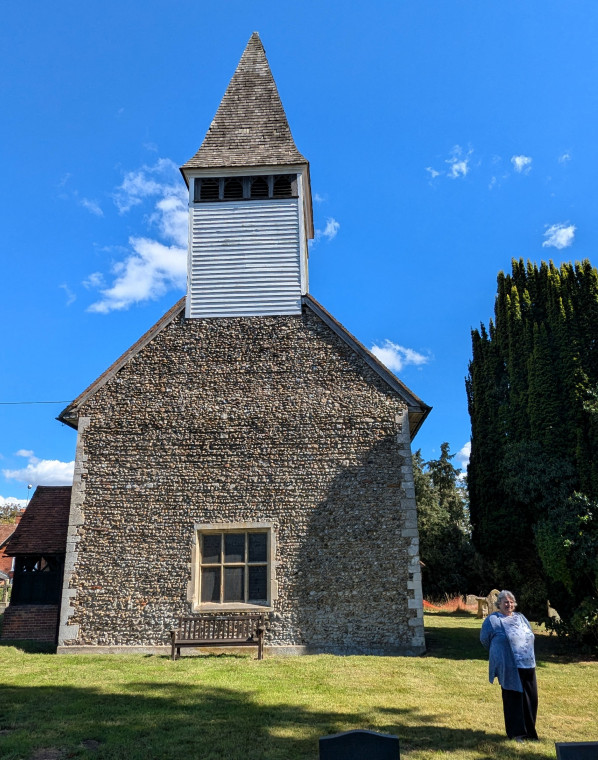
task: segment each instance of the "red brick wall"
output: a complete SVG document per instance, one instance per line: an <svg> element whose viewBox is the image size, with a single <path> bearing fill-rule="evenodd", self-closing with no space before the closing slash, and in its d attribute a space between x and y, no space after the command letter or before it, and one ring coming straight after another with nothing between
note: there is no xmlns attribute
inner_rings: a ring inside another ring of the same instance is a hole
<svg viewBox="0 0 598 760"><path fill-rule="evenodd" d="M4 523L0 524L0 543L3 543L15 530L21 519L22 514L20 514L15 517L14 523ZM6 547L0 549L0 571L4 572L12 577L12 571L13 557L6 555Z"/></svg>
<svg viewBox="0 0 598 760"><path fill-rule="evenodd" d="M59 610L58 605L19 605L15 606L9 605L4 612L1 639L6 640L32 640L44 642L55 642Z"/></svg>
<svg viewBox="0 0 598 760"><path fill-rule="evenodd" d="M13 556L7 556L4 552L3 548L0 552L0 571L10 576L12 575Z"/></svg>

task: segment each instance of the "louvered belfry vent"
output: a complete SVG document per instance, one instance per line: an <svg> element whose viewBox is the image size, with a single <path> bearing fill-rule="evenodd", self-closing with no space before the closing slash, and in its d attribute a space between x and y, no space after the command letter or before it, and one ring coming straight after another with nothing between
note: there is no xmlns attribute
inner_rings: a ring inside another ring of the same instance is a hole
<svg viewBox="0 0 598 760"><path fill-rule="evenodd" d="M194 202L210 202L221 201L281 198L290 198L298 196L298 190L297 175L284 174L286 175L260 175L252 177L200 178L195 178L194 195Z"/></svg>
<svg viewBox="0 0 598 760"><path fill-rule="evenodd" d="M180 168L190 189L190 213L186 311L187 318L202 318L301 314L301 297L308 293L307 262L307 240L314 236L308 163L296 147L258 33L253 33L199 151Z"/></svg>
<svg viewBox="0 0 598 760"><path fill-rule="evenodd" d="M243 187L244 183L242 178L228 178L224 180L223 200L240 200L244 198Z"/></svg>
<svg viewBox="0 0 598 760"><path fill-rule="evenodd" d="M282 175L274 177L272 198L284 198L292 196L292 178L288 175Z"/></svg>
<svg viewBox="0 0 598 760"><path fill-rule="evenodd" d="M219 195L220 179L205 178L203 181L196 183L196 194L195 201L215 201L219 200Z"/></svg>
<svg viewBox="0 0 598 760"><path fill-rule="evenodd" d="M250 192L250 198L255 199L264 199L269 197L269 185L268 178L259 176L251 179Z"/></svg>

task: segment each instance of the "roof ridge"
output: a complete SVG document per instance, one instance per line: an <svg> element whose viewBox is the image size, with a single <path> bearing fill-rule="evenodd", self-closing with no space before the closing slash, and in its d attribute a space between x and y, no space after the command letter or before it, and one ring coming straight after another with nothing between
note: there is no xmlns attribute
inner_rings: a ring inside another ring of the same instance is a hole
<svg viewBox="0 0 598 760"><path fill-rule="evenodd" d="M181 167L182 171L195 168L239 167L308 164L303 155L297 150L279 94L259 34L253 31L212 122L199 149L194 156Z"/></svg>

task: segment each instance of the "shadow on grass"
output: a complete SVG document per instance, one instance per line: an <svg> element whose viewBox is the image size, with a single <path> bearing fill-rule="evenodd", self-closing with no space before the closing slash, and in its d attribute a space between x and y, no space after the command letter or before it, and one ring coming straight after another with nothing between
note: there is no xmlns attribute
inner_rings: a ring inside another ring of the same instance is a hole
<svg viewBox="0 0 598 760"><path fill-rule="evenodd" d="M427 656L458 660L468 659L475 660L486 660L489 654L481 645L479 638L482 621L478 620L479 626L471 627L472 614L468 612L436 612L427 617L425 632ZM543 632L536 633L535 642L536 659L540 668L545 663L572 663L596 661L596 656L587 651L580 651L571 641ZM435 626L429 622L434 618L455 621L455 625L445 626ZM459 625L459 619L470 621L470 625Z"/></svg>
<svg viewBox="0 0 598 760"><path fill-rule="evenodd" d="M93 688L54 687L4 687L0 708L0 756L6 760L20 760L26 758L96 758L100 760L179 760L187 757L214 760L317 760L319 736L357 728L367 728L400 736L402 757L416 750L434 750L448 753L474 749L495 757L499 746L504 750L505 738L499 734L488 734L468 727L448 728L436 725L436 717L405 708L383 708L364 715L303 707L296 704L257 704L251 692L174 682L128 684L126 693L105 693ZM553 756L534 754L538 760Z"/></svg>
<svg viewBox="0 0 598 760"><path fill-rule="evenodd" d="M425 631L426 647L426 656L443 658L453 660L473 659L482 660L487 658L487 653L480 643L479 630L468 627L453 626L445 628L427 627Z"/></svg>
<svg viewBox="0 0 598 760"><path fill-rule="evenodd" d="M51 643L31 640L0 640L0 647L11 647L23 652L31 654L56 654L56 645Z"/></svg>
<svg viewBox="0 0 598 760"><path fill-rule="evenodd" d="M566 639L560 638L555 635L545 634L536 635L535 643L536 655L539 667L544 663L552 663L567 664L585 662L596 662L597 656L589 650L583 649L580 650L574 643Z"/></svg>

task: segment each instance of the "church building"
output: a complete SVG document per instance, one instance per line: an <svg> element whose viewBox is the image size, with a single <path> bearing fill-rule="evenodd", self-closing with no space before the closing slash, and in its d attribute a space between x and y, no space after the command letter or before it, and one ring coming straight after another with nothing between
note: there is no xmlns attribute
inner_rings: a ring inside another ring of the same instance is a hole
<svg viewBox="0 0 598 760"><path fill-rule="evenodd" d="M430 409L379 361L308 293L308 241L313 235L309 164L295 145L259 36L253 33L200 149L180 170L190 192L187 294L58 416L77 431L76 461L70 508L58 642L60 652L164 651L177 616L204 613L259 611L267 615L266 653L422 653L424 640L417 520L410 444Z"/></svg>

